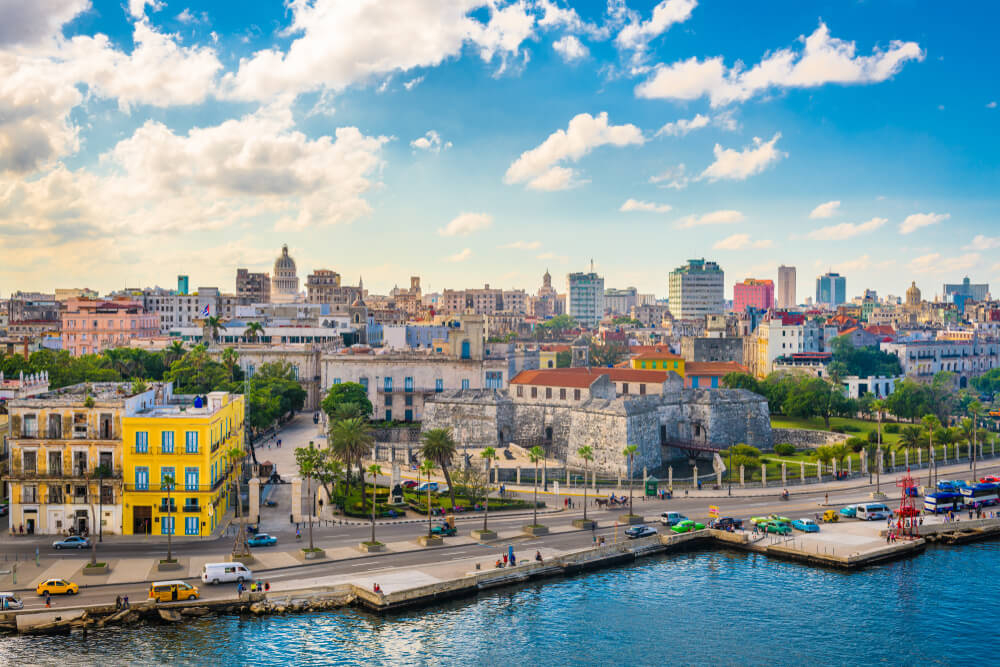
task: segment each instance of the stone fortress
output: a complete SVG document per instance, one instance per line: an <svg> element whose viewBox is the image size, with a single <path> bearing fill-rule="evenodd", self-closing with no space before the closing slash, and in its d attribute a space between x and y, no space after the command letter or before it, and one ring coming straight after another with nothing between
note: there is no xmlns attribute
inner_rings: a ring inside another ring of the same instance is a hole
<svg viewBox="0 0 1000 667"><path fill-rule="evenodd" d="M522 372L510 382L509 390L485 389L453 390L436 395L425 407L423 429L450 427L460 449L505 448L512 444L527 448L540 444L549 458L562 461L569 467L583 469L588 464L577 455L578 448L588 444L594 451L593 469L604 475L627 475L627 463L621 452L628 445L638 445L632 468L633 477L658 470L675 460L698 456L711 457L713 449L722 449L741 442L764 449L773 446L767 399L746 390L684 388L682 379L676 373L615 368L592 368L587 365L588 340L580 338L572 344L573 368Z"/></svg>

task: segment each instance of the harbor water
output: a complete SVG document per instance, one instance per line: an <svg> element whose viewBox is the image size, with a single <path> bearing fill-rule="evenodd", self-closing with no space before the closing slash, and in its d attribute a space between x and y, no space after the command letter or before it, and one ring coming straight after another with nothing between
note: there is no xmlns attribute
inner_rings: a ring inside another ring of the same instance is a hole
<svg viewBox="0 0 1000 667"><path fill-rule="evenodd" d="M319 664L642 665L937 665L997 663L993 635L1000 622L995 582L1000 571L1000 541L929 549L920 556L852 573L815 568L737 552L700 551L647 558L626 566L500 590L422 610L381 617L353 609L316 614L258 618L210 617L182 625L122 628L63 637L0 637L0 664L171 664L224 666L250 664Z"/></svg>

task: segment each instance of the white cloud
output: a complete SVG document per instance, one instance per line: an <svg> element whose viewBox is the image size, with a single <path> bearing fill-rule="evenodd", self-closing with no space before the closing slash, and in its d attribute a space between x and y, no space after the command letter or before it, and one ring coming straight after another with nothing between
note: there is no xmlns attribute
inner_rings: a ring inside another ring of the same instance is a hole
<svg viewBox="0 0 1000 667"><path fill-rule="evenodd" d="M818 264L821 266L829 266L830 269L841 274L848 274L861 271L884 270L889 268L895 265L895 261L890 259L886 260L878 261L873 260L867 253L853 259L831 265Z"/></svg>
<svg viewBox="0 0 1000 667"><path fill-rule="evenodd" d="M653 9L651 17L648 21L642 21L638 14L630 11L630 22L624 26L615 38L615 44L619 49L632 52L632 60L633 64L641 63L645 58L650 42L675 24L687 21L697 4L697 0L662 0Z"/></svg>
<svg viewBox="0 0 1000 667"><path fill-rule="evenodd" d="M141 19L145 17L145 6L149 5L154 12L161 10L165 6L165 2L158 0L128 0L128 6L129 12L134 18Z"/></svg>
<svg viewBox="0 0 1000 667"><path fill-rule="evenodd" d="M740 222L744 220L744 216L740 211L732 210L717 210L700 216L690 215L679 219L675 225L679 228L690 228L700 226L728 224L732 224Z"/></svg>
<svg viewBox="0 0 1000 667"><path fill-rule="evenodd" d="M830 37L828 26L821 22L813 34L800 38L804 45L801 51L783 49L767 54L761 62L749 69L744 69L740 63L727 70L720 56L701 61L694 57L668 65L658 65L651 77L637 86L635 92L638 97L689 100L708 96L713 107L744 101L773 89L818 87L829 83L850 84L866 84L882 82L897 74L908 60L922 61L925 55L918 44L913 42L892 41L886 51L875 47L871 56L857 56L855 43Z"/></svg>
<svg viewBox="0 0 1000 667"><path fill-rule="evenodd" d="M583 112L571 119L566 130L557 130L536 148L524 152L509 166L503 181L508 184L527 183L529 188L543 190L557 190L566 189L580 183L576 178L576 172L572 169L557 164L564 161L575 162L596 148L607 145L622 146L644 144L644 138L640 129L632 124L609 126L607 112L602 112L595 117Z"/></svg>
<svg viewBox="0 0 1000 667"><path fill-rule="evenodd" d="M843 240L874 231L885 225L889 221L885 218L879 218L877 217L863 223L844 223L827 226L811 231L805 235L805 239L816 240Z"/></svg>
<svg viewBox="0 0 1000 667"><path fill-rule="evenodd" d="M452 142L443 142L439 134L434 130L429 130L425 135L410 142L410 146L416 149L423 150L435 153L439 153L443 149L447 149L452 147Z"/></svg>
<svg viewBox="0 0 1000 667"><path fill-rule="evenodd" d="M529 250L538 249L542 244L538 241L519 241L521 240L502 245L500 248L505 249L516 249Z"/></svg>
<svg viewBox="0 0 1000 667"><path fill-rule="evenodd" d="M408 91L413 89L423 81L425 77L422 75L407 81L403 83L404 88Z"/></svg>
<svg viewBox="0 0 1000 667"><path fill-rule="evenodd" d="M509 59L522 57L521 43L533 36L534 16L522 0L501 7L489 0L458 0L451 2L436 0L361 0L346 2L338 0L295 0L289 3L294 18L284 34L297 36L286 50L269 48L242 59L237 72L226 76L224 82L228 94L237 99L267 101L277 95L327 89L339 91L352 84L378 78L394 72L407 72L416 68L437 66L446 60L460 55L465 45L472 45L485 63L499 56L501 72ZM484 22L473 18L470 14L485 7L490 17Z"/></svg>
<svg viewBox="0 0 1000 667"><path fill-rule="evenodd" d="M839 200L833 200L819 205L814 208L809 215L809 219L825 219L833 217L837 212L841 203Z"/></svg>
<svg viewBox="0 0 1000 667"><path fill-rule="evenodd" d="M555 253L550 251L548 252L544 252L536 255L536 259L541 260L555 260L565 264L568 260L568 257L564 255L558 255Z"/></svg>
<svg viewBox="0 0 1000 667"><path fill-rule="evenodd" d="M987 102L986 107L990 109L996 109L998 105L996 101L992 101L988 103Z"/></svg>
<svg viewBox="0 0 1000 667"><path fill-rule="evenodd" d="M182 23L191 24L199 24L208 23L208 16L206 12L193 13L189 8L185 8L181 13L176 16L176 20Z"/></svg>
<svg viewBox="0 0 1000 667"><path fill-rule="evenodd" d="M465 248L458 253L448 256L446 261L454 263L462 262L468 259L472 254L471 248Z"/></svg>
<svg viewBox="0 0 1000 667"><path fill-rule="evenodd" d="M970 244L961 248L964 250L986 250L1000 248L1000 237L988 237L984 235L976 235Z"/></svg>
<svg viewBox="0 0 1000 667"><path fill-rule="evenodd" d="M683 136L692 131L709 126L709 117L701 114L697 114L693 119L680 119L676 121L666 123L656 134L658 135Z"/></svg>
<svg viewBox="0 0 1000 667"><path fill-rule="evenodd" d="M52 41L60 35L62 26L84 11L90 8L90 0L12 0L0 4L0 48L17 45L25 46L41 44Z"/></svg>
<svg viewBox="0 0 1000 667"><path fill-rule="evenodd" d="M758 137L753 137L754 144L744 148L741 152L734 149L724 149L717 143L714 148L715 161L700 174L699 178L714 181L722 179L743 180L764 170L787 155L776 148L776 142L781 137L781 133L776 133L770 141L765 142Z"/></svg>
<svg viewBox="0 0 1000 667"><path fill-rule="evenodd" d="M680 164L676 167L670 168L659 174L650 177L649 183L656 184L660 187L681 190L687 187L691 179L686 174L686 169L684 164Z"/></svg>
<svg viewBox="0 0 1000 667"><path fill-rule="evenodd" d="M463 212L452 220L444 227L438 229L438 235L449 237L456 236L467 236L475 232L485 230L492 226L493 218L489 214Z"/></svg>
<svg viewBox="0 0 1000 667"><path fill-rule="evenodd" d="M620 212L643 212L666 213L673 209L670 205L653 203L654 202L641 201L630 198L621 205Z"/></svg>
<svg viewBox="0 0 1000 667"><path fill-rule="evenodd" d="M948 273L967 270L979 264L982 255L974 252L952 257L946 257L937 251L914 258L907 266L912 272L927 273Z"/></svg>
<svg viewBox="0 0 1000 667"><path fill-rule="evenodd" d="M772 240L763 240L751 241L749 234L741 233L732 235L717 242L713 245L713 249L737 250L744 249L749 247L757 249L769 248L773 246Z"/></svg>
<svg viewBox="0 0 1000 667"><path fill-rule="evenodd" d="M538 25L544 29L557 29L562 28L572 33L586 34L598 40L606 39L609 35L609 27L596 25L582 20L576 10L571 7L563 8L551 0L537 0L535 6L543 11L543 15L538 21Z"/></svg>
<svg viewBox="0 0 1000 667"><path fill-rule="evenodd" d="M585 58L589 55L589 51L585 45L576 37L572 35L566 35L553 43L553 48L567 64Z"/></svg>
<svg viewBox="0 0 1000 667"><path fill-rule="evenodd" d="M899 226L899 232L904 235L912 233L921 228L939 223L950 218L950 214L924 213L908 215Z"/></svg>

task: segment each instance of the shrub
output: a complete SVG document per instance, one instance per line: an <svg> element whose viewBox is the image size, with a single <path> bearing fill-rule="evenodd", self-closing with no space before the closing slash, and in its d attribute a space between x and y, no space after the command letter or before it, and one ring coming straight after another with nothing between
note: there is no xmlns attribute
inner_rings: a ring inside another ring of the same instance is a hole
<svg viewBox="0 0 1000 667"><path fill-rule="evenodd" d="M883 425L883 430L885 433L896 434L900 433L900 425L893 423Z"/></svg>
<svg viewBox="0 0 1000 667"><path fill-rule="evenodd" d="M866 439L858 436L854 436L847 440L846 445L852 449L856 453L862 451L866 447L867 443Z"/></svg>
<svg viewBox="0 0 1000 667"><path fill-rule="evenodd" d="M848 432L861 432L862 430L861 428L855 425L851 424L846 424L842 426L843 431Z"/></svg>
<svg viewBox="0 0 1000 667"><path fill-rule="evenodd" d="M876 430L868 431L867 437L868 443L878 443L878 434Z"/></svg>
<svg viewBox="0 0 1000 667"><path fill-rule="evenodd" d="M843 426L832 426L830 430L835 433L839 433L841 434L845 432L845 430Z"/></svg>
<svg viewBox="0 0 1000 667"><path fill-rule="evenodd" d="M774 446L774 452L781 456L789 456L794 455L796 450L793 444L788 443L779 443Z"/></svg>

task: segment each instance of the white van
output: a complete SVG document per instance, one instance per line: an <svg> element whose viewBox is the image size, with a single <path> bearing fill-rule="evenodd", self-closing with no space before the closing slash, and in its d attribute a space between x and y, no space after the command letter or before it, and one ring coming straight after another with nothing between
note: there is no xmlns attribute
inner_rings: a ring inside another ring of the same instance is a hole
<svg viewBox="0 0 1000 667"><path fill-rule="evenodd" d="M19 610L23 609L23 602L19 596L12 592L0 592L0 611L15 610Z"/></svg>
<svg viewBox="0 0 1000 667"><path fill-rule="evenodd" d="M217 584L221 583L242 582L247 582L252 581L253 577L251 570L241 563L237 562L227 562L225 563L208 563L204 565L201 575L201 580L205 583Z"/></svg>
<svg viewBox="0 0 1000 667"><path fill-rule="evenodd" d="M885 520L894 515L893 511L886 505L882 503L869 503L857 505L856 517L861 520Z"/></svg>

